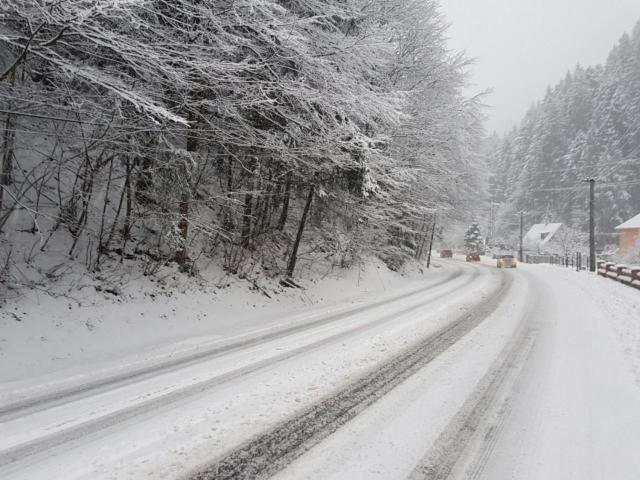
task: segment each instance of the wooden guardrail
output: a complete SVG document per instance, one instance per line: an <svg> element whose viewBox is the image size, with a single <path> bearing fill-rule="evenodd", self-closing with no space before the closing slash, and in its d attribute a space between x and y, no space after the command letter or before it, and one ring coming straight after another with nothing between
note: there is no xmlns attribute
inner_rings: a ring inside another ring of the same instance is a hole
<svg viewBox="0 0 640 480"><path fill-rule="evenodd" d="M640 289L640 266L634 266L620 265L610 262L598 261L598 275L611 279L636 288Z"/></svg>

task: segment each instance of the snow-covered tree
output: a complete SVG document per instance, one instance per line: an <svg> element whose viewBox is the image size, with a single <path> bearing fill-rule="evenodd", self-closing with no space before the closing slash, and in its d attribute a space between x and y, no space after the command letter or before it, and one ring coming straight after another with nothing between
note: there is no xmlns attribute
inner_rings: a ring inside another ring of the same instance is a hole
<svg viewBox="0 0 640 480"><path fill-rule="evenodd" d="M468 228L465 234L464 240L465 248L470 252L480 252L484 246L484 242L479 225L478 223L474 222Z"/></svg>
<svg viewBox="0 0 640 480"><path fill-rule="evenodd" d="M128 259L159 265L175 262L185 271L194 271L197 258L214 257L231 273L245 274L257 265L272 274L295 272L298 257L320 253L346 266L362 254L375 254L399 264L415 256L415 250L434 214L451 215L470 197L464 191L472 182L459 182L461 172L469 172L481 119L477 100L463 97L465 59L446 47L446 26L434 0L239 1L192 0L132 2L79 0L53 3L46 8L31 0L10 0L0 11L0 113L3 128L0 155L0 245L16 259L16 245L29 244L29 263L39 257L82 260L93 271Z"/></svg>
<svg viewBox="0 0 640 480"><path fill-rule="evenodd" d="M604 65L585 68L579 66L555 86L549 88L545 97L528 112L518 127L506 135L491 155L495 177L501 183L493 189L493 201L502 202L508 206L500 211L499 230L505 236L514 231L513 219L516 212L524 210L530 223L540 223L549 214L570 228L586 231L588 227L588 189L580 180L593 177L598 178L596 194L597 220L597 231L603 235L597 241L602 246L610 242L614 227L637 214L640 207L640 164L637 160L640 148L640 22L630 34L623 35Z"/></svg>

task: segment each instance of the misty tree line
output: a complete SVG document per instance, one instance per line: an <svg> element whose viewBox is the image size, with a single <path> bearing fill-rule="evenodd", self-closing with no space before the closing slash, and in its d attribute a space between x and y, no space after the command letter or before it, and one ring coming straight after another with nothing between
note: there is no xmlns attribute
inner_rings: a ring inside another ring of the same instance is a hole
<svg viewBox="0 0 640 480"><path fill-rule="evenodd" d="M502 232L515 231L516 213L524 210L528 223L545 222L561 222L580 231L586 231L588 227L588 185L581 182L588 178L597 178L596 196L598 241L600 247L616 243L614 228L640 212L640 22L631 35L625 34L611 52L605 65L586 68L578 67L556 86L548 89L545 97L529 111L520 125L503 138L494 137L489 148L493 163L492 200L501 203L500 214Z"/></svg>
<svg viewBox="0 0 640 480"><path fill-rule="evenodd" d="M476 177L472 170L473 148L481 133L478 101L463 96L465 58L446 49L445 26L434 0L7 0L0 7L0 117L1 121L0 244L4 274L23 264L52 266L55 259L72 258L95 270L126 260L143 261L149 272L173 260L185 271L194 271L200 258L218 258L228 272L246 275L249 269L259 268L268 274L293 274L298 257L318 254L346 267L363 254L379 255L394 269L418 253L436 214L450 217L467 202Z"/></svg>

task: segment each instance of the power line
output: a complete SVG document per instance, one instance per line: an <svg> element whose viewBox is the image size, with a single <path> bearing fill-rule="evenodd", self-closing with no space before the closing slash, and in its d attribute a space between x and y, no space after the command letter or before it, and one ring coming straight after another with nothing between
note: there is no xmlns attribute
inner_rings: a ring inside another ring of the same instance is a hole
<svg viewBox="0 0 640 480"><path fill-rule="evenodd" d="M558 187L554 188L546 188L532 189L528 189L529 192L561 192L582 191L581 187ZM599 183L596 188L603 188L613 186L627 186L640 185L640 179L634 180L624 181Z"/></svg>

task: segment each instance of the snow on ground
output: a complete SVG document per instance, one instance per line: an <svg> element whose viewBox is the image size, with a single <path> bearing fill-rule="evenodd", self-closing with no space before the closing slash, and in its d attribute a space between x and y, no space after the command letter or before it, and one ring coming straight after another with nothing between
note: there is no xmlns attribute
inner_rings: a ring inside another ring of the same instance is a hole
<svg viewBox="0 0 640 480"><path fill-rule="evenodd" d="M304 321L419 287L429 281L436 281L448 273L437 267L428 271L414 269L403 273L391 272L379 260L371 260L361 268L329 272L311 271L315 280L301 280L304 289L286 289L270 285L257 290L250 283L236 280L219 271L208 272L209 284L198 283L174 273L162 278L138 276L122 286L113 286L118 295L95 289L96 284L87 279L75 282L65 296L52 296L40 290L25 291L19 299L9 302L0 309L0 393L34 384L68 378L97 370L108 370L187 353L245 334Z"/></svg>
<svg viewBox="0 0 640 480"><path fill-rule="evenodd" d="M521 265L514 271L501 272L488 259L484 265L470 265L454 260L423 276L400 276L376 267L324 280L305 292L296 291L270 299L259 293L251 294L248 306L246 292L232 287L213 298L197 290L152 302L135 296L130 305L115 305L117 312L92 330L82 327L81 310L71 310L76 330L54 327L60 345L66 335L77 343L122 340L123 346L108 345L98 352L73 350L60 373L42 365L55 348L42 353L30 348L40 360L19 367L41 376L4 383L5 393L18 387L29 393L42 378L61 378L73 371L96 376L95 364L107 370L121 360L121 368L130 368L135 350L142 349L140 360L212 345L217 342L349 310L351 306L376 303L376 308L346 314L340 321L317 325L127 384L6 420L0 442L0 477L10 479L64 478L89 479L179 478L198 465L206 464L375 368L418 339L432 334L494 289L504 274L514 281L495 312L427 366L300 457L278 475L277 479L404 479L432 453L452 457L459 447L463 452L451 479L638 479L640 460L636 453L640 444L640 321L640 291L594 275L543 265ZM517 364L497 385L486 410L472 408L489 374L498 370L522 331L533 331L530 347L523 348ZM478 430L467 442L442 453L440 441L459 427L457 418L468 408L481 415ZM149 338L126 338L117 328L143 333L153 324L169 331L150 331ZM376 302L430 284L430 290L392 302ZM89 309L89 315L110 310L114 303L104 302ZM99 360L122 351L129 356L107 362ZM181 313L163 318L160 314L178 306ZM5 358L19 359L20 353L5 348ZM62 312L47 324L65 323ZM73 370L72 360L89 362Z"/></svg>
<svg viewBox="0 0 640 480"><path fill-rule="evenodd" d="M623 347L637 342L639 326L637 312L639 292L623 285L585 273L580 273L549 266L526 266L523 271L543 292L539 319L541 326L535 347L509 402L509 413L489 421L483 434L484 438L467 457L467 463L456 472L455 477L492 480L509 479L601 479L636 480L640 471L640 458L637 454L640 443L640 387L634 375L633 366L637 361L636 352Z"/></svg>
<svg viewBox="0 0 640 480"><path fill-rule="evenodd" d="M586 301L596 309L601 320L610 326L616 334L617 340L620 344L620 349L625 355L635 375L638 385L640 385L640 290L622 284L590 273L583 272L579 273L569 269L549 265L527 266L541 275L552 275L559 284L560 292L567 289L574 291L576 304Z"/></svg>
<svg viewBox="0 0 640 480"><path fill-rule="evenodd" d="M640 458L637 454L640 443L640 385L634 381L633 369L638 360L637 350L640 327L638 312L640 292L608 280L549 266L521 265L514 273L515 283L499 310L461 341L380 401L294 462L277 476L276 480L321 479L339 480L408 478L430 449L443 448L436 443L442 434L453 428L472 429L469 422L456 427L455 417L490 368L492 361L513 336L519 322L523 320L536 331L532 349L514 379L498 386L493 394L496 398L468 445L461 445L464 451L449 478L498 480L597 479L636 480L640 471ZM430 452L443 461L453 452ZM414 473L413 478L446 478L433 472L427 477ZM454 451L458 445L447 445Z"/></svg>
<svg viewBox="0 0 640 480"><path fill-rule="evenodd" d="M37 411L5 423L4 436L0 443L0 477L13 479L61 477L72 478L175 478L197 465L207 462L314 402L393 356L420 337L428 335L449 322L452 316L471 305L495 287L498 277L495 272L475 267L464 267L465 274L417 296L347 317L344 321L325 325L227 354L222 357L185 368L179 372L169 372L111 392L100 392L93 397L43 411ZM283 359L254 372L232 376L228 381L192 392L187 396L153 409L144 408L133 420L108 419L110 427L87 433L78 439L64 438L68 430L98 420L104 416L180 389L192 382L197 387L209 378L218 378L241 367L284 355ZM45 443L36 445L32 457L2 466L2 450L43 438ZM288 351L299 352L290 358L285 357ZM64 443L57 448L57 441L63 439Z"/></svg>
<svg viewBox="0 0 640 480"><path fill-rule="evenodd" d="M363 480L408 478L412 471L463 405L504 347L514 335L519 325L518 319L527 313L530 287L522 278L516 276L514 284L496 311L468 335L423 369L361 414L340 430L296 461L274 478L274 480L321 479Z"/></svg>

